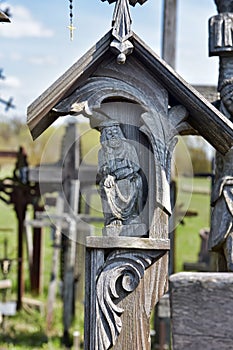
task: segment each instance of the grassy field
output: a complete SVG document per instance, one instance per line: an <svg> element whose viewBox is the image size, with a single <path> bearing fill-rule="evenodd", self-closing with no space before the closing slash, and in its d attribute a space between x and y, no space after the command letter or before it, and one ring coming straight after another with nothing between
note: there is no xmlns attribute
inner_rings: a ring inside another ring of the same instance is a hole
<svg viewBox="0 0 233 350"><path fill-rule="evenodd" d="M182 271L184 262L196 262L198 259L198 254L201 241L199 236L199 232L201 228L209 227L210 219L210 198L209 193L211 185L209 178L195 178L192 185L192 178L182 178L179 182L180 190L178 200L180 204L183 204L183 207L193 214L198 214L195 216L184 216L183 220L183 224L179 224L176 229L175 238L175 268L176 272Z"/></svg>
<svg viewBox="0 0 233 350"><path fill-rule="evenodd" d="M198 258L198 253L200 246L199 230L209 225L209 199L210 179L194 179L193 185L191 178L181 178L178 183L178 189L177 208L185 213L187 210L198 214L192 217L184 216L181 224L177 225L175 236L175 272L182 271L184 262L196 262ZM61 349L62 329L62 307L61 296L57 292L57 298L52 331L46 333L45 314L31 308L25 307L15 317L7 317L5 320L5 330L0 331L0 350L10 349L18 350ZM0 260L3 256L3 249L4 239L8 238L8 255L10 259L15 259L17 254L17 224L13 208L0 202ZM44 286L43 294L38 298L46 307L47 296L47 292L50 276L52 257L52 242L50 232L46 231L44 234L44 259L43 264L44 268L43 272ZM81 300L76 306L77 310L73 325L71 331L78 330L83 335L83 305ZM17 263L13 261L11 270L9 277L13 282L13 287L12 292L8 295L8 299L16 299L16 285ZM34 297L29 293L28 270L27 262L25 258L25 296L30 298ZM10 169L1 169L1 178L9 173ZM100 204L98 199L92 210L93 212Z"/></svg>

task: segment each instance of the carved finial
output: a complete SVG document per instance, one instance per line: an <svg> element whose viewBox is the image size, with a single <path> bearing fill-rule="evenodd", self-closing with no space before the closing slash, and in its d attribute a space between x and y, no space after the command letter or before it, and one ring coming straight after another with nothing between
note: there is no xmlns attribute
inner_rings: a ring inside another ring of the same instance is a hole
<svg viewBox="0 0 233 350"><path fill-rule="evenodd" d="M138 2L141 6L142 5L148 0L129 0L129 4L133 6L135 6ZM112 2L116 2L119 0L101 0L102 2L107 1L110 3L108 4L114 3Z"/></svg>
<svg viewBox="0 0 233 350"><path fill-rule="evenodd" d="M132 36L131 25L132 22L129 9L129 5L135 6L137 2L141 5L148 0L107 0L111 5L111 3L116 2L113 16L112 25L112 34L114 38L110 45L113 51L118 54L117 59L118 64L124 64L126 60L126 56L132 53L133 49L133 45L128 39ZM107 1L105 0L101 0L102 2Z"/></svg>

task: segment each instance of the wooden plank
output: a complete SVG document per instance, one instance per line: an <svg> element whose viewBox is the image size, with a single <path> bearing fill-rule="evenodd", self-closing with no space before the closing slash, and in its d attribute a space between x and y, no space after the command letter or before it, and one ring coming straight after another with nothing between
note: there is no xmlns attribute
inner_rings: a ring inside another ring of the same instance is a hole
<svg viewBox="0 0 233 350"><path fill-rule="evenodd" d="M49 114L50 110L63 98L67 95L71 93L70 89L76 88L75 83L82 74L86 71L95 69L95 68L104 52L109 51L109 41L112 35L111 30L101 39L81 58L71 67L49 88L32 103L28 108L27 114L28 114L27 122L30 130L34 139L36 138L54 122L58 117L57 115Z"/></svg>
<svg viewBox="0 0 233 350"><path fill-rule="evenodd" d="M170 243L169 239L138 238L132 237L101 237L91 236L86 238L86 247L90 248L107 249L109 248L114 249L118 248L121 249L143 249L150 250L154 249L161 250L169 250L170 248Z"/></svg>
<svg viewBox="0 0 233 350"><path fill-rule="evenodd" d="M176 60L176 33L177 11L177 1L175 0L164 0L163 25L163 29L162 50L162 57L171 67L175 68Z"/></svg>
<svg viewBox="0 0 233 350"><path fill-rule="evenodd" d="M183 103L181 104L186 107L190 114L187 120L189 124L215 148L221 153L224 154L233 146L233 124L219 111L196 90L176 73L173 69L156 54L138 37L134 33L135 56L146 64L152 75L154 75L168 91L173 100L170 101L170 105Z"/></svg>
<svg viewBox="0 0 233 350"><path fill-rule="evenodd" d="M14 151L0 151L0 157L3 158L16 158L18 154L18 152Z"/></svg>
<svg viewBox="0 0 233 350"><path fill-rule="evenodd" d="M171 313L172 317L173 349L176 350L220 350L227 350L232 348L233 336L232 330L233 288L233 273L198 273L182 272L174 275L170 277L170 295L172 308Z"/></svg>
<svg viewBox="0 0 233 350"><path fill-rule="evenodd" d="M29 168L29 181L36 182L44 183L48 183L48 182L52 184L55 183L62 183L63 179L62 171L62 167L58 166L43 166L42 164L42 166L34 168Z"/></svg>

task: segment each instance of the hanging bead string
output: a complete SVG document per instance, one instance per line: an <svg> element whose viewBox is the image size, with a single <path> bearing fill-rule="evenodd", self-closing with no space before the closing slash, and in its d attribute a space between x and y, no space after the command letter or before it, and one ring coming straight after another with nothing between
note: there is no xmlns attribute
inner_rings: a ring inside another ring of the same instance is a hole
<svg viewBox="0 0 233 350"><path fill-rule="evenodd" d="M69 17L70 15L70 26L69 24L68 28L70 31L70 39L72 42L73 38L74 29L75 31L76 27L73 26L73 0L69 0L70 5L69 6L70 12Z"/></svg>

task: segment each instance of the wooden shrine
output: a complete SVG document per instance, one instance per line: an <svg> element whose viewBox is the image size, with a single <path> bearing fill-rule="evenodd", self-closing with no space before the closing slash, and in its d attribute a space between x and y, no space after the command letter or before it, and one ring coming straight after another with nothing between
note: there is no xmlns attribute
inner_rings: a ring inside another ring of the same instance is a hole
<svg viewBox="0 0 233 350"><path fill-rule="evenodd" d="M104 214L103 235L87 237L83 243L86 247L85 343L85 350L110 349L150 349L150 317L154 306L167 289L167 278L169 243L169 219L172 214L170 199L170 178L171 160L176 141L176 136L191 134L201 135L222 154L226 154L233 145L233 134L232 123L226 118L199 93L187 83L167 64L154 53L131 29L131 21L128 4L135 5L137 1L117 0L115 7L112 29L47 90L28 107L28 125L34 138L38 137L56 119L65 115L84 116L90 120L90 126L100 131L100 141L99 162L96 177Z"/></svg>

